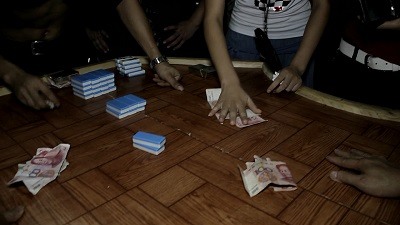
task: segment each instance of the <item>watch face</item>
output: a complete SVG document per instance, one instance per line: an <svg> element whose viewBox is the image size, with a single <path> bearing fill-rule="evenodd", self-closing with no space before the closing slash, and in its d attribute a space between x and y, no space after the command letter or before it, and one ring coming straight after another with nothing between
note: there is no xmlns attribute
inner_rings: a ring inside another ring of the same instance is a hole
<svg viewBox="0 0 400 225"><path fill-rule="evenodd" d="M155 66L163 62L168 62L167 58L164 56L160 56L158 57L154 58L156 59L151 60L150 64L150 68L153 69L154 69Z"/></svg>

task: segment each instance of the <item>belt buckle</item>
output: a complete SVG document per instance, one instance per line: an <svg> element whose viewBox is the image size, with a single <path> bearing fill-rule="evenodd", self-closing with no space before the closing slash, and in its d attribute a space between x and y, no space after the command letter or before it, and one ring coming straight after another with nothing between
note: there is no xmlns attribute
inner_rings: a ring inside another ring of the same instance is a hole
<svg viewBox="0 0 400 225"><path fill-rule="evenodd" d="M37 41L32 41L31 44L31 49L32 55L38 56L40 55L44 55L45 53L44 54L44 49L45 41L39 40L35 40Z"/></svg>

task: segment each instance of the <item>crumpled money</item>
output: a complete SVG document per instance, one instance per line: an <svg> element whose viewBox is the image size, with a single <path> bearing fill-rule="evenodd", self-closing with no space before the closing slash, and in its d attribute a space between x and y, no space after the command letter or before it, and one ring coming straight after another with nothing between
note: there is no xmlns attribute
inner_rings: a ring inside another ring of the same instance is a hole
<svg viewBox="0 0 400 225"><path fill-rule="evenodd" d="M251 197L255 196L267 187L272 186L275 191L292 191L297 189L297 186L286 163L279 161L273 161L269 158L263 159L255 155L255 162L246 162L247 170L243 170L240 166L238 166L241 173L242 179L246 190Z"/></svg>
<svg viewBox="0 0 400 225"><path fill-rule="evenodd" d="M8 182L7 185L10 185L17 182L22 181L31 193L35 196L39 191L39 190L52 181L56 179L59 174L70 164L66 161L66 157L70 148L70 144L60 144L53 148L38 148L35 156L29 161L24 164L18 164L18 170L16 174L13 179Z"/></svg>
<svg viewBox="0 0 400 225"><path fill-rule="evenodd" d="M267 121L266 120L262 118L257 114L255 114L252 110L248 109L246 109L246 113L248 118L248 122L247 124L243 124L241 118L239 117L236 118L236 126L240 128L241 128L253 125L260 123ZM206 89L206 92L207 100L211 108L215 108L214 107L217 103L222 90L221 88L212 88L210 89ZM215 114L217 118L218 120L220 117L220 113L218 112ZM227 114L225 118L225 119L229 119L229 114Z"/></svg>

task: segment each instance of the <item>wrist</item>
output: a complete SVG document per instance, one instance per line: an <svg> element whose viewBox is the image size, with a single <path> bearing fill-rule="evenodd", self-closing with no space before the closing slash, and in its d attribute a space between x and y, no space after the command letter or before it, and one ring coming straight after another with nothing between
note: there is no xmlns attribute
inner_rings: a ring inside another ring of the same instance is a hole
<svg viewBox="0 0 400 225"><path fill-rule="evenodd" d="M150 68L154 71L156 66L160 64L165 62L168 63L168 59L165 56L161 55L151 60L149 64Z"/></svg>

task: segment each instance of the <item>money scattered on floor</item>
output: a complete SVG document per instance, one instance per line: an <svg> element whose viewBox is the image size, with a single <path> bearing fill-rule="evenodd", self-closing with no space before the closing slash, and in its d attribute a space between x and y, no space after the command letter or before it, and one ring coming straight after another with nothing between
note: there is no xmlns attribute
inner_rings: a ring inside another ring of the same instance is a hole
<svg viewBox="0 0 400 225"><path fill-rule="evenodd" d="M292 191L297 189L297 186L286 163L279 161L271 161L269 158L263 159L257 156L254 156L255 160L254 162L246 162L247 169L245 171L239 166L244 185L246 190L251 197L255 196L267 187L272 186L275 191Z"/></svg>
<svg viewBox="0 0 400 225"><path fill-rule="evenodd" d="M252 110L248 109L246 109L246 113L248 118L248 122L247 124L243 124L241 118L239 117L236 118L236 126L240 128L241 128L257 124L266 121L266 120L262 118L257 114L255 114ZM214 88L210 89L206 89L206 92L207 100L211 108L213 108L216 104L218 100L221 93L221 88ZM215 114L218 120L220 118L220 114L219 112ZM225 118L225 119L229 119L229 113Z"/></svg>
<svg viewBox="0 0 400 225"><path fill-rule="evenodd" d="M56 179L59 174L70 164L66 161L66 157L70 148L70 144L60 144L53 148L38 148L35 156L31 160L26 162L26 164L18 164L18 170L16 174L13 179L9 181L7 185L10 185L17 182L22 181L31 193L35 196L39 191L39 190L52 181Z"/></svg>

